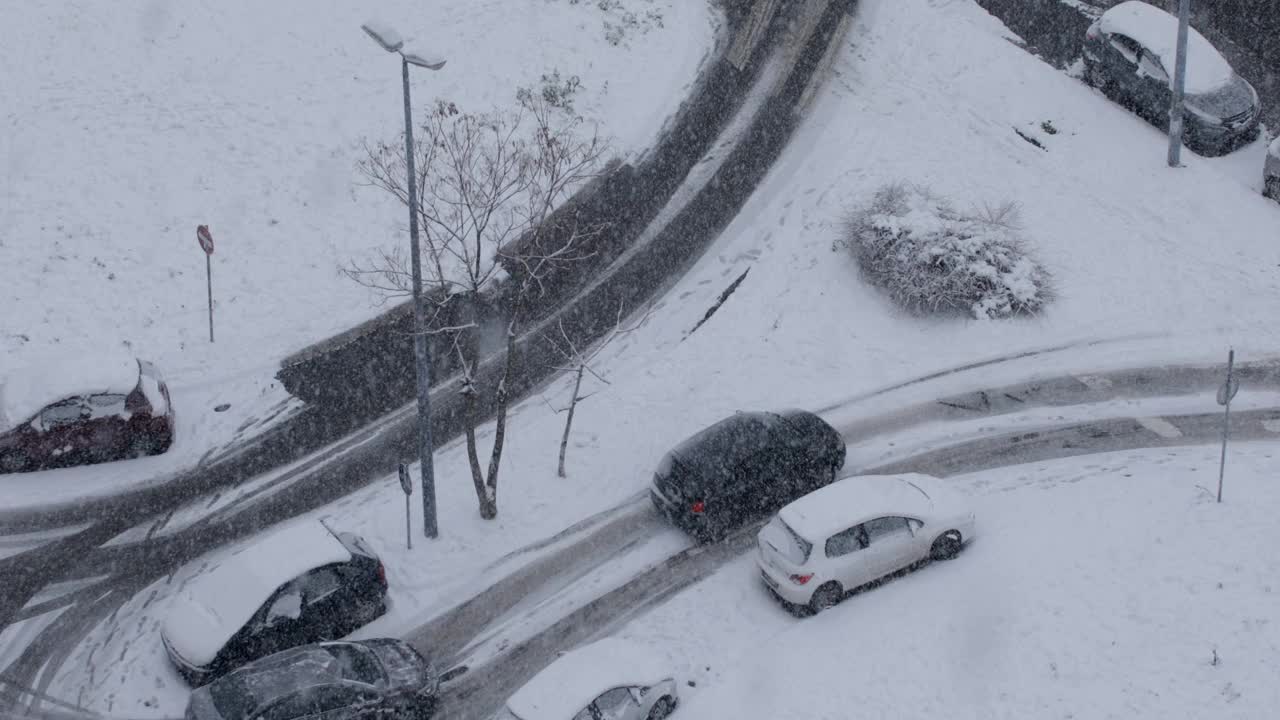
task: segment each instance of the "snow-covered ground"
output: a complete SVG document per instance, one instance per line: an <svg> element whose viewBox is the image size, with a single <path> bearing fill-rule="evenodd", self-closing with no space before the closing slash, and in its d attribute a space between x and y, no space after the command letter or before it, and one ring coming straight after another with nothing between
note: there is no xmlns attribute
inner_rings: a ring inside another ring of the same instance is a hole
<svg viewBox="0 0 1280 720"><path fill-rule="evenodd" d="M1218 463L1217 447L1133 451L1006 468L948 479L973 500L980 534L955 561L932 564L847 600L826 614L798 620L783 611L762 586L752 553L740 558L619 633L669 653L684 699L678 718L837 720L843 718L1260 718L1273 716L1280 697L1274 678L1280 673L1280 559L1260 550L1280 542L1275 514L1280 505L1280 488L1272 480L1280 443L1236 444L1228 460L1223 504L1214 503Z"/></svg>
<svg viewBox="0 0 1280 720"><path fill-rule="evenodd" d="M381 312L383 299L341 276L338 269L378 248L403 242L406 212L384 193L364 186L355 168L365 141L393 140L403 128L400 67L359 29L362 22L379 17L449 59L441 72L414 71L412 79L416 109L444 97L471 111L514 106L517 87L538 87L543 75L577 76L582 83L573 105L622 155L643 151L684 98L701 62L711 50L722 18L707 2L628 0L608 6L568 1L443 0L425 5L405 0L253 3L148 0L119 5L79 1L32 5L0 22L0 84L7 98L0 112L0 335L0 376L46 355L126 347L158 365L170 377L179 424L177 444L163 459L5 480L16 502L44 490L53 501L107 490L184 467L237 435L237 428L270 416L287 397L272 378L281 357ZM195 225L209 224L215 241L212 269L216 343L208 343L204 257L195 240ZM214 416L213 406L231 402L228 413Z"/></svg>
<svg viewBox="0 0 1280 720"><path fill-rule="evenodd" d="M568 456L569 478L555 477L555 456L563 419L536 396L512 411L499 490L500 518L479 521L464 454L457 442L436 454L442 538L403 550L403 498L391 477L315 513L366 536L388 561L394 607L361 634L401 634L457 600L491 561L641 491L657 459L678 440L737 409L785 406L823 407L947 367L1077 341L1131 338L992 366L951 379L957 387L1009 382L1029 375L1183 361L1219 361L1230 343L1241 362L1280 349L1274 318L1280 262L1280 207L1259 197L1242 161L1205 160L1188 154L1180 171L1164 167L1164 140L1157 130L1007 41L1008 31L969 0L864 0L829 81L776 167L713 249L656 305L644 325L599 354L595 369L611 381L578 408ZM1189 489L1147 509L1154 483L1172 482L1170 466L1141 465L1126 503L1114 495L1130 486L1100 480L1057 489L1078 513L1056 517L1040 512L1048 493L1013 481L982 510L989 530L968 556L855 600L832 617L849 616L868 603L886 606L866 628L901 627L913 644L935 637L933 625L892 625L884 596L922 582L959 582L966 615L951 617L944 653L928 663L940 680L927 704L968 692L969 680L1060 673L1058 710L1095 680L1122 683L1119 658L1149 658L1131 645L1119 650L1090 645L1103 602L1115 601L1124 610L1103 629L1139 645L1217 589L1173 583L1144 565L1138 577L1158 582L1147 627L1134 620L1144 586L1123 576L1135 563L1123 553L1108 567L1107 536L1153 557L1166 546L1187 553L1199 536L1157 524L1189 512L1240 512L1230 521L1181 518L1239 555L1224 561L1223 584L1259 582L1253 565L1264 542L1265 485L1255 481L1258 506L1201 507ZM900 313L860 278L850 259L830 249L843 213L889 181L921 181L961 205L1017 201L1031 247L1055 274L1060 296L1040 318L1002 322L921 319ZM184 692L154 633L172 585L217 560L211 555L147 591L74 653L52 688L56 695L120 714L162 715L180 708ZM1136 689L1155 682L1159 670L1181 678L1180 697L1209 702L1185 681L1216 643L1224 664L1200 672L1239 671L1204 692L1238 697L1224 714L1264 694L1262 646L1247 643L1243 594L1229 612L1168 641L1134 680ZM742 642L788 622L763 603L747 617L695 601L683 609L685 642L690 614ZM1056 528L1110 502L1151 517L1116 516L1092 526L1100 539L1074 556L1063 532L1024 540L1039 516ZM1173 702L1132 695L1118 684L1073 711L1083 717ZM981 643L994 631L1031 634L1047 626L1073 644L1051 658L1044 643L992 648ZM866 672L922 676L891 649L889 635L876 635ZM749 265L752 272L709 322L687 335L726 286ZM1035 588L1048 577L1052 588L1104 585L1102 595L1055 599ZM783 692L777 669L755 677L747 667L738 682ZM964 707L1003 707L975 683ZM1023 568L1027 543L1048 553L1045 568ZM1029 600L1016 616L998 590L1003 583ZM570 390L563 380L550 386L545 398L558 406ZM1262 141L1238 154L1262 168ZM891 395L869 399L868 410L892 411ZM735 575L733 592L759 595L757 587ZM89 677L86 662L104 656L115 660ZM1059 466L1088 477L1088 459ZM907 701L890 687L869 699ZM1032 694L1018 687L1010 703L1031 703ZM1045 151L1020 139L1015 127L1043 142ZM992 567L968 576L984 552ZM1258 643L1275 630L1257 623ZM1181 565L1154 565L1175 578ZM866 686L844 679L843 693Z"/></svg>

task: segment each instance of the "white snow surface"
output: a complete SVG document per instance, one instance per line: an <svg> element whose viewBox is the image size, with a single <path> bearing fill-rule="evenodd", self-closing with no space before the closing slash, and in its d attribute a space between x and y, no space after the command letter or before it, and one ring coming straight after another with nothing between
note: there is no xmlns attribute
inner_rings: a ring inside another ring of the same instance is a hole
<svg viewBox="0 0 1280 720"><path fill-rule="evenodd" d="M500 480L500 516L493 522L479 520L462 442L450 443L435 454L441 536L423 543L416 501L413 516L414 550L405 550L404 499L393 474L314 513L366 537L387 563L392 602L388 614L358 632L361 637L402 634L467 596L490 563L646 489L659 458L684 438L739 409L822 408L848 402L862 414L888 413L904 403L1041 376L1170 363L1223 361L1229 344L1241 363L1280 350L1275 314L1280 260L1280 207L1258 195L1263 140L1219 160L1184 154L1184 168L1169 170L1161 131L1009 42L1009 30L972 2L861 0L853 28L808 116L760 187L710 251L655 304L643 325L600 352L593 367L611 384L591 382L570 434L566 479L554 469L564 417L546 405L564 405L573 381L564 377L511 410ZM1079 628L1104 633L1145 616L1168 637L1159 653L1124 650L1153 684L1160 669L1218 692L1226 686L1199 664L1211 629L1221 643L1241 641L1224 659L1251 688L1232 708L1260 709L1256 678L1275 654L1260 645L1277 621L1253 636L1239 630L1269 613L1236 603L1204 625L1168 626L1168 603L1203 602L1216 587L1176 585L1182 561L1213 562L1206 553L1138 569L1141 577L1177 595L1168 597L1109 596L1118 581L1128 589L1127 562L1089 566L1089 577L1062 599L1040 594L1012 631L1014 641L1047 626L1048 639L993 665L980 641L1001 615L948 625L945 637L978 638L907 669L900 654L884 660L931 709L943 707L916 682L958 668L1039 681L1051 661L1075 673L1034 686L1053 703L1085 694L1078 717L1173 707L1170 700L1112 689L1087 696L1090 657L1073 654L1071 667L1049 657L1055 641L1098 654L1106 683L1124 682L1109 638L1084 646ZM1031 247L1054 274L1060 296L1033 320L978 322L917 318L898 311L831 245L844 213L888 182L920 181L959 206L1017 200ZM148 604L166 603L176 585L207 570L223 549L154 584L72 652L50 691L120 716L157 717L182 711L186 692L165 659ZM680 648L705 637L743 654L791 623L744 574L733 581L729 604L743 600L743 613L723 611L725 598L698 585L670 607L681 619L653 633ZM1128 485L1106 481L1062 486L1097 489L1098 537L1165 548L1151 540L1148 516L1175 523L1165 500L1151 483L1122 507L1135 517L1107 516L1105 504ZM1217 525L1203 547L1221 548L1225 578L1250 576L1259 602L1271 559L1257 555L1272 531L1248 514L1233 536ZM982 563L981 549L1018 552L991 521L993 509L1010 518L1025 492L996 494L1005 509L979 504L984 534L956 563L934 566L865 597L875 598L922 578L960 577ZM1029 549L1016 569L1060 589L1078 567L1066 535L1034 537L1059 565L1037 566ZM1092 598L1097 585L1115 603L1066 625L1053 612ZM750 275L697 333L687 334L730 282L749 266ZM991 364L882 395L875 392L941 371L989 359ZM1198 532L1163 531L1160 541L1182 552L1200 551ZM987 575L978 589L999 600L1002 581L1030 593L1020 575ZM902 625L907 614L891 608L874 615L914 640L926 630ZM1072 461L1070 475L1084 479L1111 466L1105 459ZM1274 514L1258 482L1260 503L1242 511ZM1062 512L1078 533L1093 517ZM484 463L493 427L484 426L478 435ZM1101 563L1102 540L1086 546L1090 563ZM1057 517L1030 512L1024 530ZM966 689L946 684L934 695L952 699ZM760 693L780 688L767 675L756 677ZM1016 136L1011 125L1042 141L1045 151ZM866 633L886 648L893 644L874 627ZM1209 460L1195 456L1200 484ZM1174 481L1153 469L1147 483ZM1246 467L1232 454L1227 472ZM912 594L942 602L943 592ZM700 667L689 649L685 669Z"/></svg>
<svg viewBox="0 0 1280 720"><path fill-rule="evenodd" d="M893 476L854 476L832 483L789 504L779 512L779 516L795 532L811 542L822 542L833 535L865 520L886 515L900 515L918 517L932 510L931 500L922 489L911 485L920 476L912 474Z"/></svg>
<svg viewBox="0 0 1280 720"><path fill-rule="evenodd" d="M183 658L192 663L208 664L230 638L241 629L275 591L285 583L313 569L327 564L348 561L352 556L344 545L322 524L314 520L303 520L288 525L225 557L220 564L188 585L172 603L163 624L163 634Z"/></svg>
<svg viewBox="0 0 1280 720"><path fill-rule="evenodd" d="M339 268L375 250L405 242L407 211L382 192L365 186L355 168L365 142L394 141L404 128L399 59L378 47L359 27L373 15L397 27L412 44L449 58L439 73L411 67L413 106L419 113L438 97L455 101L464 112L514 107L517 87L538 87L545 73L582 79L574 108L626 157L647 148L684 96L715 40L722 16L703 0L625 0L616 7L568 0L437 0L426 5L412 0L281 0L264 5L253 1L149 0L120 4L73 0L11 7L0 24L0 83L6 98L0 113L0 297L0 371L73 341L98 348L127 342L139 356L154 360L179 387L252 374L269 381L281 357L384 311L384 299L339 274ZM196 224L209 224L215 243L212 265L215 343L208 340L204 255L194 239ZM662 19L623 28L623 13L653 11Z"/></svg>
<svg viewBox="0 0 1280 720"><path fill-rule="evenodd" d="M47 405L69 398L100 394L129 394L139 385L139 364L131 354L106 347L98 349L64 349L55 354L50 354L19 368L6 368L0 378L0 433L31 419Z"/></svg>
<svg viewBox="0 0 1280 720"><path fill-rule="evenodd" d="M404 130L399 59L383 51L359 27L372 16L397 27L416 48L427 45L450 60L439 73L411 67L414 115L440 97L468 112L514 106L517 86L538 86L544 73L582 79L574 109L625 157L644 151L677 108L715 42L723 16L703 0L629 0L607 7L568 0L439 0L426 5L408 0L281 0L265 6L247 0L108 3L75 0L23 6L0 21L0 173L0 375L69 346L97 349L124 346L165 370L179 426L174 447L163 455L132 462L5 476L5 509L149 486L279 419L287 396L274 379L281 357L384 311L386 300L339 274L340 266L406 240L406 209L363 183L355 168L365 142L392 141ZM195 224L209 224L217 247L211 259L215 341L209 343L204 261L194 236ZM642 19L624 28L627 11ZM643 20L651 10L662 22Z"/></svg>
<svg viewBox="0 0 1280 720"><path fill-rule="evenodd" d="M1108 34L1118 33L1130 37L1155 53L1171 79L1174 75L1178 21L1177 17L1141 0L1128 0L1106 11L1101 18L1101 29ZM1193 28L1188 27L1185 92L1194 95L1212 92L1230 83L1235 74L1229 63L1206 38Z"/></svg>
<svg viewBox="0 0 1280 720"><path fill-rule="evenodd" d="M746 720L842 720L846 718L1132 718L1271 718L1280 699L1275 679L1280 670L1280 602L1276 602L1280 558L1258 550L1280 541L1275 515L1280 505L1280 487L1273 480L1280 442L1234 444L1229 451L1223 504L1214 503L1219 448L1214 445L1121 452L1004 468L946 479L977 506L985 531L954 561L935 563L863 593L816 617L797 619L782 610L761 585L753 556L746 554L620 632L618 636L658 648L697 688L683 689L682 717Z"/></svg>
<svg viewBox="0 0 1280 720"><path fill-rule="evenodd" d="M560 720L573 717L606 690L624 686L651 687L673 675L665 657L647 646L614 638L605 638L567 652L537 674L525 685L513 694L506 705L522 720Z"/></svg>

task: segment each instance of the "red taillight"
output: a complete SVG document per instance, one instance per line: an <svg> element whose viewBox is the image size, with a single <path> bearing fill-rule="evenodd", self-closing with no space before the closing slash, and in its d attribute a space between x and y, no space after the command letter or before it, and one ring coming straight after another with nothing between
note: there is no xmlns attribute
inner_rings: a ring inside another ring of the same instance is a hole
<svg viewBox="0 0 1280 720"><path fill-rule="evenodd" d="M705 510L705 505L703 501L699 500L692 503L691 507L691 511L695 514L702 514Z"/></svg>
<svg viewBox="0 0 1280 720"><path fill-rule="evenodd" d="M812 579L813 574L800 575L798 574L790 575L790 580L795 583L799 585L804 585Z"/></svg>
<svg viewBox="0 0 1280 720"><path fill-rule="evenodd" d="M385 588L388 584L386 575L385 566L379 562L377 570L379 580Z"/></svg>

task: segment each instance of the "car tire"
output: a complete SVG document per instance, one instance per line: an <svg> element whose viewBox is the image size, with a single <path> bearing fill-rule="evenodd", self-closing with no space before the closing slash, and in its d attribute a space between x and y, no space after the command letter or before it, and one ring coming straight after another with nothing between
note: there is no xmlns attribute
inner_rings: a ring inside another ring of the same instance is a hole
<svg viewBox="0 0 1280 720"><path fill-rule="evenodd" d="M131 459L138 459L156 454L156 444L154 440L151 436L144 434L137 434L130 440L127 452L127 457Z"/></svg>
<svg viewBox="0 0 1280 720"><path fill-rule="evenodd" d="M1275 201L1280 202L1280 177L1272 177L1267 179L1265 184L1264 195Z"/></svg>
<svg viewBox="0 0 1280 720"><path fill-rule="evenodd" d="M647 720L664 720L672 714L676 708L677 703L671 696L663 696L654 706L647 715Z"/></svg>
<svg viewBox="0 0 1280 720"><path fill-rule="evenodd" d="M29 469L31 464L27 455L21 451L15 450L10 452L0 455L0 472L5 474L23 472Z"/></svg>
<svg viewBox="0 0 1280 720"><path fill-rule="evenodd" d="M931 559L937 561L942 561L954 559L960 552L963 546L961 537L959 533L955 531L949 531L936 539L931 547L930 554Z"/></svg>
<svg viewBox="0 0 1280 720"><path fill-rule="evenodd" d="M1087 61L1084 61L1084 79L1087 84L1101 91L1105 96L1110 89L1110 81L1098 66Z"/></svg>
<svg viewBox="0 0 1280 720"><path fill-rule="evenodd" d="M838 604L843 600L843 589L839 583L833 581L827 583L816 589L809 603L809 609L813 614L817 614Z"/></svg>

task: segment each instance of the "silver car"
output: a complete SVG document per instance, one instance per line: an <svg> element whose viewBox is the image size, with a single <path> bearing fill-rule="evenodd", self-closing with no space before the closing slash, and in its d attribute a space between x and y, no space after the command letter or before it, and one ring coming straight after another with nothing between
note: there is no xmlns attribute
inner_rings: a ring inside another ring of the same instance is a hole
<svg viewBox="0 0 1280 720"><path fill-rule="evenodd" d="M1280 203L1280 137L1276 137L1270 145L1264 168L1264 195Z"/></svg>

